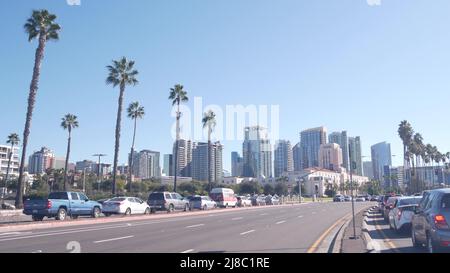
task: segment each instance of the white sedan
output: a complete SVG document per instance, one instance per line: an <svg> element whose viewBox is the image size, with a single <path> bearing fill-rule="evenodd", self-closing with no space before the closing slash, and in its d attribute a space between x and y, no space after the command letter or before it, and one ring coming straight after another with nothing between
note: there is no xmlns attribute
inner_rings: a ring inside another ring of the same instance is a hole
<svg viewBox="0 0 450 273"><path fill-rule="evenodd" d="M150 214L150 208L148 204L142 200L138 198L132 197L117 197L110 199L103 204L102 211L105 216L109 216L112 214L122 214L126 215L137 214Z"/></svg>

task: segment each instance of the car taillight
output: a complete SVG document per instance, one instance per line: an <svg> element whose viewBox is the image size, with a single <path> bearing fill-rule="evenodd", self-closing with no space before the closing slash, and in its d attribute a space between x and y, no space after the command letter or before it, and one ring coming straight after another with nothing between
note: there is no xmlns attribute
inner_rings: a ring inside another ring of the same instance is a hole
<svg viewBox="0 0 450 273"><path fill-rule="evenodd" d="M444 216L439 214L440 215L435 215L434 218L435 225L437 229L449 229L449 227Z"/></svg>
<svg viewBox="0 0 450 273"><path fill-rule="evenodd" d="M47 202L47 209L50 209L52 207L52 203L49 199Z"/></svg>
<svg viewBox="0 0 450 273"><path fill-rule="evenodd" d="M402 215L402 209L398 209L398 220L400 220Z"/></svg>

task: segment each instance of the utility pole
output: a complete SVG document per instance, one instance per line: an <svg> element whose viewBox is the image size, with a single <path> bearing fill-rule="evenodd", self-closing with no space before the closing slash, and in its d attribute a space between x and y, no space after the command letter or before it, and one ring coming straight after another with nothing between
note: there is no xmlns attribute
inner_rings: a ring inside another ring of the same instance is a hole
<svg viewBox="0 0 450 273"><path fill-rule="evenodd" d="M349 152L350 170L350 186L351 194L352 208L352 212L353 230L353 238L350 239L357 239L356 233L355 216L354 204L354 200L353 183L352 174L354 167L356 170L356 162L353 162L352 159L351 146L349 143Z"/></svg>
<svg viewBox="0 0 450 273"><path fill-rule="evenodd" d="M107 156L106 154L95 154L92 156L98 157L98 171L97 175L98 187L98 191L100 191L101 179L102 181L101 174L101 170L100 172L101 166L101 158Z"/></svg>

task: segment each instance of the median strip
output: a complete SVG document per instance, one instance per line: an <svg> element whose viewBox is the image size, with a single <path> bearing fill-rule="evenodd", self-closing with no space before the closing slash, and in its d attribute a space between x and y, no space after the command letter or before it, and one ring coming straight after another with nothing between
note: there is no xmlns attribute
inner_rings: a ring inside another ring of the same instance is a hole
<svg viewBox="0 0 450 273"><path fill-rule="evenodd" d="M128 236L115 238L103 240L96 241L92 242L96 244L98 243L101 243L120 240L131 238L132 238L135 236L133 235L130 236Z"/></svg>

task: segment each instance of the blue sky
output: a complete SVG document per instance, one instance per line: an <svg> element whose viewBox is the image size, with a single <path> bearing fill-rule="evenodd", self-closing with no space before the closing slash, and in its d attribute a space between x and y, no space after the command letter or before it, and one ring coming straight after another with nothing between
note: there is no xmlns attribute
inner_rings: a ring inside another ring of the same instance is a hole
<svg viewBox="0 0 450 273"><path fill-rule="evenodd" d="M448 31L450 2L446 0L382 0L380 6L369 6L365 0L279 0L215 0L164 0L104 1L82 0L80 6L68 6L65 0L18 0L0 9L1 60L3 64L0 75L2 111L0 118L0 139L12 132L22 135L36 42L29 44L22 27L33 9L44 8L58 15L57 21L62 27L59 43L48 43L32 125L28 153L47 145L60 156L65 156L66 132L59 127L61 117L69 112L79 116L80 127L73 132L72 161L92 158L92 153L108 153L107 160L112 161L114 148L114 132L118 90L105 85L106 69L111 60L124 56L134 59L140 72L140 84L126 90L125 105L137 100L146 107L146 117L138 123L137 148L158 150L163 154L171 152L172 140L170 130L173 123L168 93L173 84L181 83L189 93L191 108L194 97L202 97L204 104L231 105L280 105L280 137L297 143L301 129L325 125L329 131L347 130L351 136L361 135L364 155L370 155L370 145L383 141L391 142L395 164L400 164L401 144L396 132L399 121L406 119L430 142L444 152L450 151L448 118L450 97L450 36ZM132 122L123 116L120 161L124 163L131 144ZM234 150L241 151L241 141L225 141L224 168L230 170L230 153Z"/></svg>

